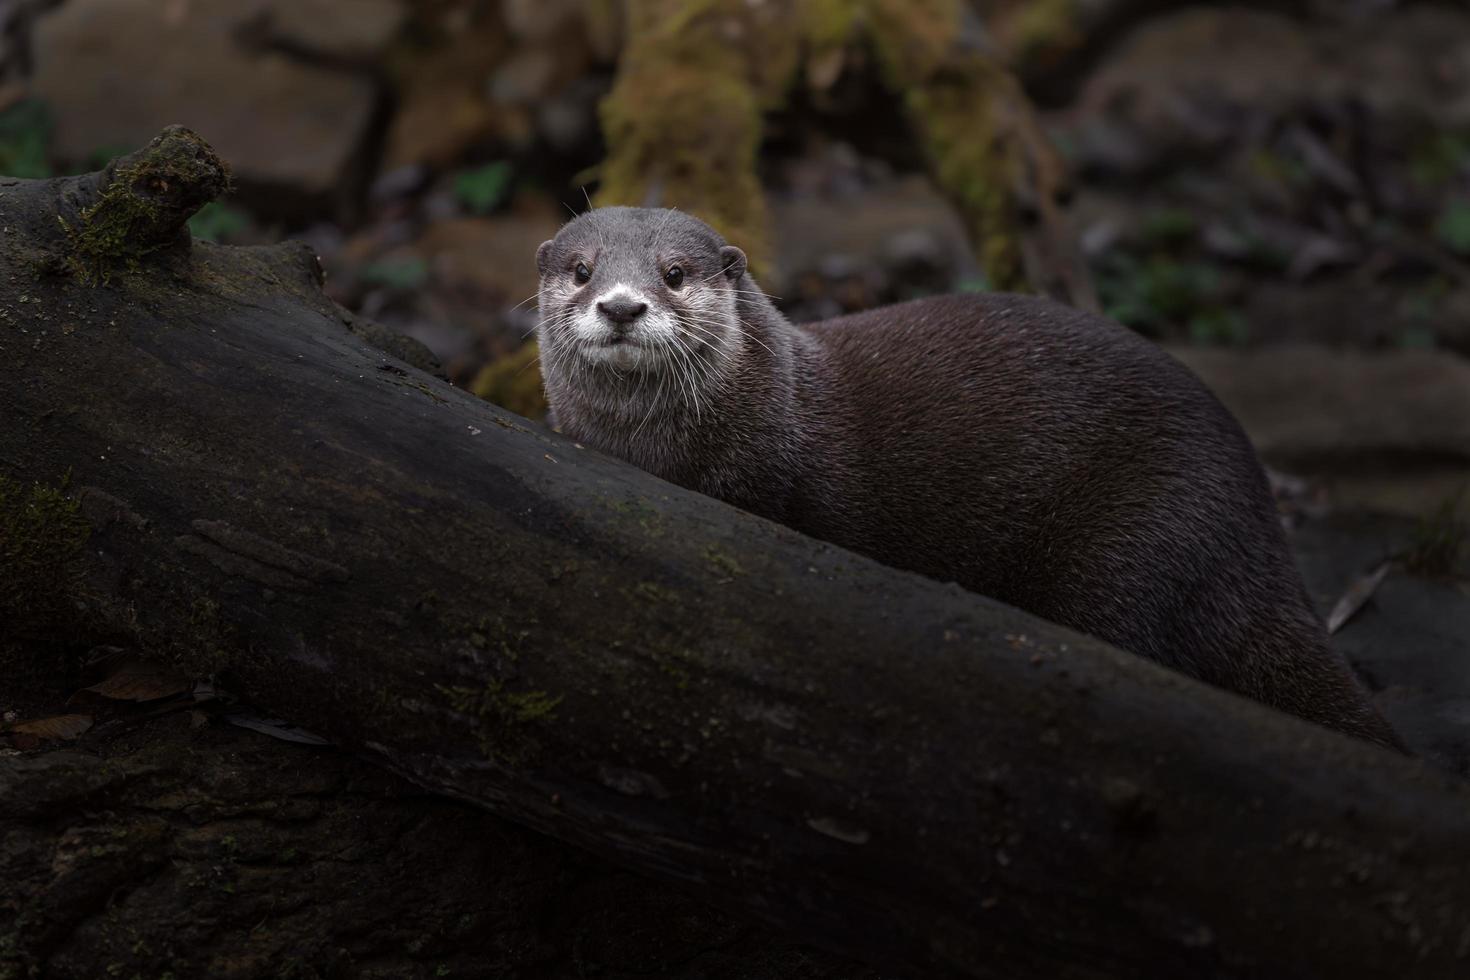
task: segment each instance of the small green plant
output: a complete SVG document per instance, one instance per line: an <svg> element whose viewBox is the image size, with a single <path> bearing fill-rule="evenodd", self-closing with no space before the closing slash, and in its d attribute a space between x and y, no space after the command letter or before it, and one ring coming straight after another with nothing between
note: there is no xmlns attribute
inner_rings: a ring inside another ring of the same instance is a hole
<svg viewBox="0 0 1470 980"><path fill-rule="evenodd" d="M1462 256L1470 256L1470 199L1458 198L1448 201L1435 224L1435 234L1440 243L1452 251Z"/></svg>
<svg viewBox="0 0 1470 980"><path fill-rule="evenodd" d="M42 103L33 99L20 102L0 113L0 175L34 179L50 177L53 173L48 156L48 149L52 127L50 115Z"/></svg>
<svg viewBox="0 0 1470 980"><path fill-rule="evenodd" d="M1200 311L1190 318L1187 325L1187 331L1190 341L1200 345L1221 346L1241 346L1249 340L1249 330L1244 318L1237 312L1221 308L1211 308Z"/></svg>
<svg viewBox="0 0 1470 980"><path fill-rule="evenodd" d="M1107 315L1149 336L1160 336L1172 330L1184 329L1189 333L1229 334L1233 340L1244 330L1237 317L1224 309L1221 297L1221 276L1218 269L1209 264L1181 261L1163 256L1142 257L1118 252L1098 273L1098 287Z"/></svg>
<svg viewBox="0 0 1470 980"><path fill-rule="evenodd" d="M1428 514L1419 520L1410 546L1403 556L1404 567L1413 574L1429 577L1447 578L1466 573L1465 564L1470 557L1470 509L1466 508L1467 492L1462 490L1443 501Z"/></svg>
<svg viewBox="0 0 1470 980"><path fill-rule="evenodd" d="M368 265L361 270L361 278L368 284L406 292L418 289L428 282L430 271L426 258L410 257L384 259Z"/></svg>
<svg viewBox="0 0 1470 980"><path fill-rule="evenodd" d="M1453 282L1446 277L1438 276L1424 281L1401 295L1396 305L1398 317L1402 322L1397 338L1400 347L1433 347L1437 345L1439 330L1443 322L1445 303L1453 289Z"/></svg>
<svg viewBox="0 0 1470 980"><path fill-rule="evenodd" d="M218 201L214 201L207 204L189 219L188 226L194 238L209 242L218 242L230 239L242 232L250 226L250 216L242 210Z"/></svg>
<svg viewBox="0 0 1470 980"><path fill-rule="evenodd" d="M1306 187L1312 183L1311 171L1300 160L1268 148L1258 148L1249 155L1246 165L1251 174L1259 180L1265 183L1297 188Z"/></svg>
<svg viewBox="0 0 1470 980"><path fill-rule="evenodd" d="M1146 213L1142 221L1141 236L1146 245L1151 248L1171 248L1192 243L1196 238L1199 228L1195 215L1186 209L1178 208L1156 208Z"/></svg>
<svg viewBox="0 0 1470 980"><path fill-rule="evenodd" d="M513 174L511 163L504 161L497 161L481 167L460 172L454 178L454 194L461 206L471 214L484 215L496 209L505 199L510 188Z"/></svg>
<svg viewBox="0 0 1470 980"><path fill-rule="evenodd" d="M1470 134L1460 133L1436 132L1416 144L1412 149L1409 160L1409 172L1414 182L1427 187L1440 187L1450 182L1470 167Z"/></svg>

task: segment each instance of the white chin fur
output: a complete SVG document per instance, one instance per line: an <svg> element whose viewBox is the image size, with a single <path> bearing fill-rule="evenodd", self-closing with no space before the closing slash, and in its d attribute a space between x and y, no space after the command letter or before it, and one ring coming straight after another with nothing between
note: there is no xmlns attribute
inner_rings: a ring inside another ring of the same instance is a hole
<svg viewBox="0 0 1470 980"><path fill-rule="evenodd" d="M605 345L583 347L582 354L587 360L620 371L624 371L650 366L658 360L657 354L649 349L627 342L614 345Z"/></svg>

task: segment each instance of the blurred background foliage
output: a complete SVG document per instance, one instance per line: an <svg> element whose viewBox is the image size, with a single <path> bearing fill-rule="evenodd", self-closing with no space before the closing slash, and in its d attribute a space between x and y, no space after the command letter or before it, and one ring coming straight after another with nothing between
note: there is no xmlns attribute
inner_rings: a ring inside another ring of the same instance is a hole
<svg viewBox="0 0 1470 980"><path fill-rule="evenodd" d="M678 206L707 218L752 255L761 283L795 320L815 319L941 291L1028 289L1101 310L1164 344L1239 351L1238 359L1196 364L1227 401L1273 362L1253 352L1307 343L1329 371L1334 353L1420 351L1433 378L1418 391L1451 389L1470 349L1470 8L1452 0L1291 0L1231 3L1134 0L12 0L0 9L0 173L31 178L91 169L175 121L198 129L236 168L237 192L194 218L196 237L235 244L303 237L321 253L336 300L428 344L451 379L534 417L541 409L534 346L534 248L572 214L610 202ZM1364 442L1343 408L1321 404L1341 446ZM1422 437L1438 456L1470 451L1460 431Z"/></svg>

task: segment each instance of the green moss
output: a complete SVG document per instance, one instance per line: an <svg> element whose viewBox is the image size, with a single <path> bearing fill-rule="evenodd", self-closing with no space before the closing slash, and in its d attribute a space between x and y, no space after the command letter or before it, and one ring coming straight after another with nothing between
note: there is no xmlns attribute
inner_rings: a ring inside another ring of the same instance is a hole
<svg viewBox="0 0 1470 980"><path fill-rule="evenodd" d="M637 598L650 602L663 603L675 601L677 594L652 582L645 581L639 583L633 587L632 592Z"/></svg>
<svg viewBox="0 0 1470 980"><path fill-rule="evenodd" d="M177 243L187 221L199 208L230 187L229 169L202 139L181 127L172 127L142 150L113 164L114 169L93 202L80 211L75 226L60 214L57 218L71 245L68 263L80 280L89 285L106 284L118 270L135 271L143 258Z"/></svg>
<svg viewBox="0 0 1470 980"><path fill-rule="evenodd" d="M1026 289L1014 186L1027 159L1045 155L1015 80L987 58L964 52L958 42L963 11L962 0L814 0L799 4L751 4L741 0L633 0L627 6L630 39L621 58L616 86L602 106L602 123L609 150L597 203L672 206L696 213L750 253L755 277L762 278L769 253L768 222L756 168L763 112L780 106L804 63L812 74L829 77L848 47L860 39L872 45L889 88L899 94L940 188L960 207L989 283L997 289ZM1043 194L1049 193L1053 160L1032 167Z"/></svg>
<svg viewBox="0 0 1470 980"><path fill-rule="evenodd" d="M0 475L0 622L6 622L10 636L48 639L68 630L77 618L77 603L83 594L84 547L92 528L80 511L79 501L68 495L69 479L65 477L56 488L34 483L28 487Z"/></svg>
<svg viewBox="0 0 1470 980"><path fill-rule="evenodd" d="M1018 5L1007 32L1012 63L1037 68L1053 64L1082 46L1087 39L1078 27L1080 13L1078 0L1031 0Z"/></svg>
<svg viewBox="0 0 1470 980"><path fill-rule="evenodd" d="M544 418L547 412L547 404L540 372L535 367L539 354L539 346L532 340L513 353L490 362L476 376L469 387L474 394L525 418L538 419Z"/></svg>
<svg viewBox="0 0 1470 980"><path fill-rule="evenodd" d="M74 230L64 219L58 219L69 238L72 248L71 263L73 270L85 284L106 284L119 266L135 272L141 258L164 247L163 243L140 241L142 230L154 226L159 218L159 209L153 201L133 194L129 185L139 172L121 171L98 200L80 213L81 225Z"/></svg>
<svg viewBox="0 0 1470 980"><path fill-rule="evenodd" d="M736 559L712 545L705 549L704 556L711 566L724 575L731 578L745 574L744 569Z"/></svg>
<svg viewBox="0 0 1470 980"><path fill-rule="evenodd" d="M503 681L492 679L481 688L436 685L436 689L447 698L450 708L457 713L476 719L480 748L486 758L514 765L525 765L532 761L541 748L533 727L554 720L556 707L563 698L538 690L520 691L510 690Z"/></svg>
<svg viewBox="0 0 1470 980"><path fill-rule="evenodd" d="M867 0L864 13L868 29L866 33L877 52L882 69L893 92L904 92L935 77L950 60L961 23L962 7L961 0Z"/></svg>
<svg viewBox="0 0 1470 980"><path fill-rule="evenodd" d="M768 254L768 220L756 168L763 109L777 85L762 93L760 77L779 56L767 51L764 57L734 42L723 32L729 22L746 17L745 3L725 0L672 3L667 0L635 0L630 5L630 40L620 61L616 84L600 108L608 154L600 174L599 205L649 205L676 207L698 215L749 254L757 278L762 274ZM760 42L771 40L762 32Z"/></svg>
<svg viewBox="0 0 1470 980"><path fill-rule="evenodd" d="M907 117L924 149L934 180L961 212L988 283L998 290L1027 290L1019 228L1019 209L1013 192L1026 151L1044 152L1019 118L1011 118L1005 127L999 125L999 107L1010 117L1024 116L1030 110L1013 78L988 58L962 52L957 44L963 11L957 0L870 0L868 32L891 90L902 93ZM1051 193L1039 168L1033 168L1041 193Z"/></svg>
<svg viewBox="0 0 1470 980"><path fill-rule="evenodd" d="M845 45L852 38L865 11L866 4L861 0L808 0L798 5L799 28L802 38L814 56L819 57L823 53Z"/></svg>
<svg viewBox="0 0 1470 980"><path fill-rule="evenodd" d="M691 671L701 672L703 667L700 659L694 651L681 647L662 649L656 646L645 646L643 652L653 660L660 673L672 680L677 690L682 692L687 689L692 678Z"/></svg>
<svg viewBox="0 0 1470 980"><path fill-rule="evenodd" d="M993 131L983 71L976 74L958 73L945 75L908 91L905 104L926 148L937 183L959 209L966 222L986 279L995 289L1012 291L1028 289L1024 268L1017 207L1011 191L1014 165L1010 149Z"/></svg>

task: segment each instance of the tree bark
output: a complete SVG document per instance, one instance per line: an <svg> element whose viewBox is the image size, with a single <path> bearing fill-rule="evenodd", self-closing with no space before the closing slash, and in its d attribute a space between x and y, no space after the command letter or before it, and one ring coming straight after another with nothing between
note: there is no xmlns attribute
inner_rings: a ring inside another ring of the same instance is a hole
<svg viewBox="0 0 1470 980"><path fill-rule="evenodd" d="M597 977L630 980L652 974L676 980L854 980L876 976L861 967L801 946L783 934L752 928L735 917L691 900L677 888L642 878L459 802L428 796L408 782L337 751L272 740L229 724L197 725L178 711L140 724L124 719L102 724L80 746L0 759L0 977L90 980L112 976L255 980L271 978Z"/></svg>
<svg viewBox="0 0 1470 980"><path fill-rule="evenodd" d="M13 477L51 482L68 472L96 526L86 552L92 618L180 670L216 676L235 693L365 754L417 782L846 951L932 977L1461 977L1470 964L1470 789L1424 765L1270 711L982 597L878 565L672 486L578 446L374 351L343 329L344 313L321 295L315 259L300 246L228 250L180 240L114 267L72 261L75 238L55 221L69 197L109 183L0 181L3 383L0 390L0 459Z"/></svg>

